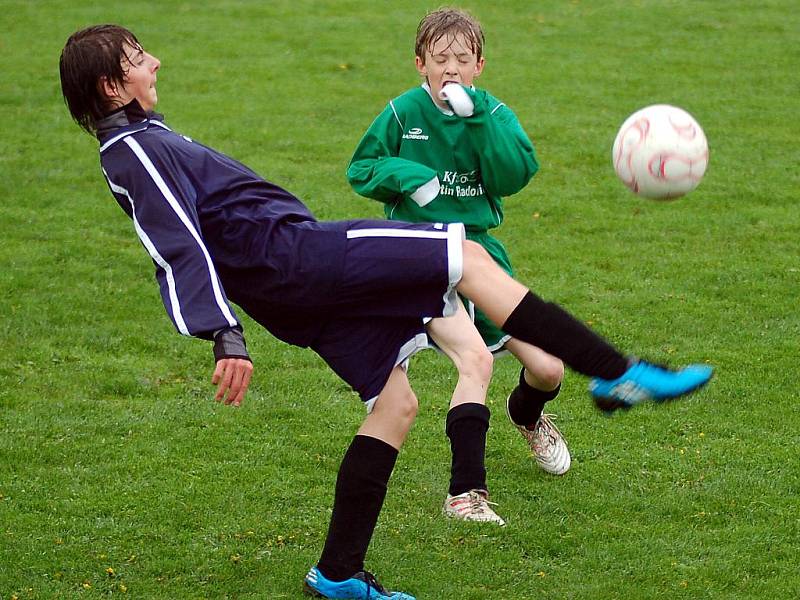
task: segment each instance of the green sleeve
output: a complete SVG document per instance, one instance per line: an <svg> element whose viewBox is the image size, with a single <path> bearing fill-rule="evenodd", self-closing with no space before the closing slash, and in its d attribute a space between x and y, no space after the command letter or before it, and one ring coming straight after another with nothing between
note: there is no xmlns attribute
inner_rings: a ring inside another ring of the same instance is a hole
<svg viewBox="0 0 800 600"><path fill-rule="evenodd" d="M358 194L387 203L392 203L403 197L410 196L420 188L438 176L435 170L416 162L398 157L403 130L392 107L388 105L367 130L358 145L347 169L347 180Z"/></svg>
<svg viewBox="0 0 800 600"><path fill-rule="evenodd" d="M475 111L473 115L465 119L467 126L476 148L481 148L479 159L482 180L489 194L505 197L516 193L523 189L538 170L539 166L534 147L512 110L503 104L499 104L490 110L489 97L485 91L466 89L473 100Z"/></svg>

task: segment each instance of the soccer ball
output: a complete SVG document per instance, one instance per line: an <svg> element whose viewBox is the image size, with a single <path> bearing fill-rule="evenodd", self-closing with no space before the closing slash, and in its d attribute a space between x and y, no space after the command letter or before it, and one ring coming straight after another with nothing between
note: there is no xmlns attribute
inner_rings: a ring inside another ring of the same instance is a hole
<svg viewBox="0 0 800 600"><path fill-rule="evenodd" d="M670 105L660 104L646 107L634 113L626 119L619 130L612 148L612 158L615 171L624 184L639 196L657 199L674 199L692 191L700 182L706 170L709 156L706 136L697 121L683 109Z"/></svg>

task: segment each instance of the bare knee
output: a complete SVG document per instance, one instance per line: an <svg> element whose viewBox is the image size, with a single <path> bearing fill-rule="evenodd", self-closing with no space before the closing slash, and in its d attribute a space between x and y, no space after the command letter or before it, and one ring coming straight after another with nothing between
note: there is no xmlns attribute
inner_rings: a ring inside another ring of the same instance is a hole
<svg viewBox="0 0 800 600"><path fill-rule="evenodd" d="M403 416L413 422L417 415L419 406L417 398L413 391L409 390L408 394L404 397L402 406Z"/></svg>
<svg viewBox="0 0 800 600"><path fill-rule="evenodd" d="M410 386L404 370L396 366L359 430L359 434L371 436L383 441L399 450L403 444L417 414L418 410L418 402L416 396Z"/></svg>
<svg viewBox="0 0 800 600"><path fill-rule="evenodd" d="M558 358L550 356L543 360L539 360L535 369L530 369L526 367L526 381L538 389L547 391L555 389L562 381L564 376L565 371L563 362Z"/></svg>
<svg viewBox="0 0 800 600"><path fill-rule="evenodd" d="M410 387L401 393L393 396L391 406L387 407L391 412L394 418L398 420L398 423L402 423L410 427L417 415L418 411L418 399L413 391Z"/></svg>
<svg viewBox="0 0 800 600"><path fill-rule="evenodd" d="M471 348L462 353L461 358L461 362L457 365L459 373L459 377L468 377L487 387L491 379L493 371L493 363L494 359L492 354L482 343L480 347Z"/></svg>
<svg viewBox="0 0 800 600"><path fill-rule="evenodd" d="M548 388L555 389L563 380L565 371L563 362L559 359L555 358L551 361L549 361L545 367L543 378Z"/></svg>

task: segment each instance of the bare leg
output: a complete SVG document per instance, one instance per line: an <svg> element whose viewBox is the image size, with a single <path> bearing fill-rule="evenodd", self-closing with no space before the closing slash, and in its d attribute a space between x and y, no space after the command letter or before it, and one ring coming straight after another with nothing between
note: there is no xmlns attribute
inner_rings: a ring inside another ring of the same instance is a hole
<svg viewBox="0 0 800 600"><path fill-rule="evenodd" d="M463 276L457 287L460 292L471 300L498 326L502 326L529 290L523 285L512 278L500 268L482 246L474 242L467 240L463 244Z"/></svg>
<svg viewBox="0 0 800 600"><path fill-rule="evenodd" d="M587 326L556 304L544 301L504 273L484 249L474 242L463 241L463 277L456 288L468 297L496 324L513 337L537 346L546 352L561 359L573 370L594 378L589 385L597 406L608 412L624 407L630 407L649 399L659 402L685 395L705 385L713 375L713 368L707 365L692 365L679 370L664 368L642 361L630 360Z"/></svg>
<svg viewBox="0 0 800 600"><path fill-rule="evenodd" d="M494 323L515 338L537 346L546 352L561 359L571 368L583 374L608 380L615 380L628 370L628 359L583 323L555 304L544 301L505 273L479 244L467 240L463 242L463 273L457 289L472 300Z"/></svg>
<svg viewBox="0 0 800 600"><path fill-rule="evenodd" d="M417 410L417 401L403 369L397 366L392 372L372 411L366 418L343 458L337 478L333 509L326 541L317 567L326 578L336 581L348 579L364 568L364 559L383 504L388 484L398 453L413 423Z"/></svg>
<svg viewBox="0 0 800 600"><path fill-rule="evenodd" d="M518 359L525 369L524 374L525 381L532 387L544 391L551 391L556 389L563 379L564 373L564 366L561 360L530 344L512 338L506 342L505 347Z"/></svg>
<svg viewBox="0 0 800 600"><path fill-rule="evenodd" d="M463 305L459 302L456 314L450 317L435 319L428 323L428 332L436 343L457 367L459 378L450 403L445 430L450 441L452 461L450 482L445 505L445 514L467 520L491 520L502 524L502 519L493 512L486 503L487 488L485 460L486 435L489 425L490 411L485 405L488 387L492 374L493 358ZM483 494L474 502L461 496L477 490Z"/></svg>
<svg viewBox="0 0 800 600"><path fill-rule="evenodd" d="M506 347L520 360L524 367L522 371L519 384L512 392L507 401L508 415L526 441L537 463L544 471L556 475L563 475L569 470L571 463L570 453L563 436L552 420L552 415L544 415L545 404L557 396L564 373L564 365L561 360L532 345L513 338L506 343Z"/></svg>
<svg viewBox="0 0 800 600"><path fill-rule="evenodd" d="M457 313L451 317L434 319L428 323L428 333L440 349L451 359L458 371L458 381L450 403L451 409L460 404L471 403L485 404L488 387L492 374L493 358L462 304L459 303Z"/></svg>
<svg viewBox="0 0 800 600"><path fill-rule="evenodd" d="M369 436L380 440L399 450L404 442L418 412L418 401L410 385L405 371L399 367L395 367L373 407L372 411L366 418L358 431L358 435Z"/></svg>

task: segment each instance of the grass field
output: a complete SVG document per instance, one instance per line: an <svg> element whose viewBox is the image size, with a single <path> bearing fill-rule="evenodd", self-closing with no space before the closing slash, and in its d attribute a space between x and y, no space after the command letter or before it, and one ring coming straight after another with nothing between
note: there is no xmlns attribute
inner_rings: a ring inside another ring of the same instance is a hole
<svg viewBox="0 0 800 600"><path fill-rule="evenodd" d="M444 521L439 512L449 477L449 452L443 424L455 374L443 357L427 352L415 359L410 373L422 410L400 457L367 562L386 584L425 599L800 598L800 394L798 390L800 263L800 124L800 13L793 1L500 1L463 4L481 18L487 32L486 71L478 82L512 107L536 143L542 168L530 186L507 201L506 222L497 232L510 248L521 280L580 316L622 348L661 362L713 362L718 375L708 388L685 401L602 419L590 404L583 377L570 373L554 409L573 453L573 469L562 479L544 475L529 460L522 440L507 422L502 405L518 374L513 360L498 360L488 403L493 412L487 455L490 488L508 525L504 530ZM361 134L390 98L418 83L412 60L416 22L436 3L399 0L391 3L233 0L98 3L0 0L0 315L0 600L39 598L300 598L301 579L322 548L339 460L364 414L359 401L312 353L283 345L245 319L256 370L247 402L239 411L213 403L209 345L174 333L154 285L152 264L102 181L94 141L71 122L60 96L57 61L65 39L76 29L98 22L121 22L160 59L159 107L173 128L229 154L296 194L322 219L380 216L378 204L355 196L344 179L345 166ZM699 189L681 201L660 203L637 199L614 178L609 152L617 127L635 109L658 101L685 107L702 123L712 149L709 170Z"/></svg>

